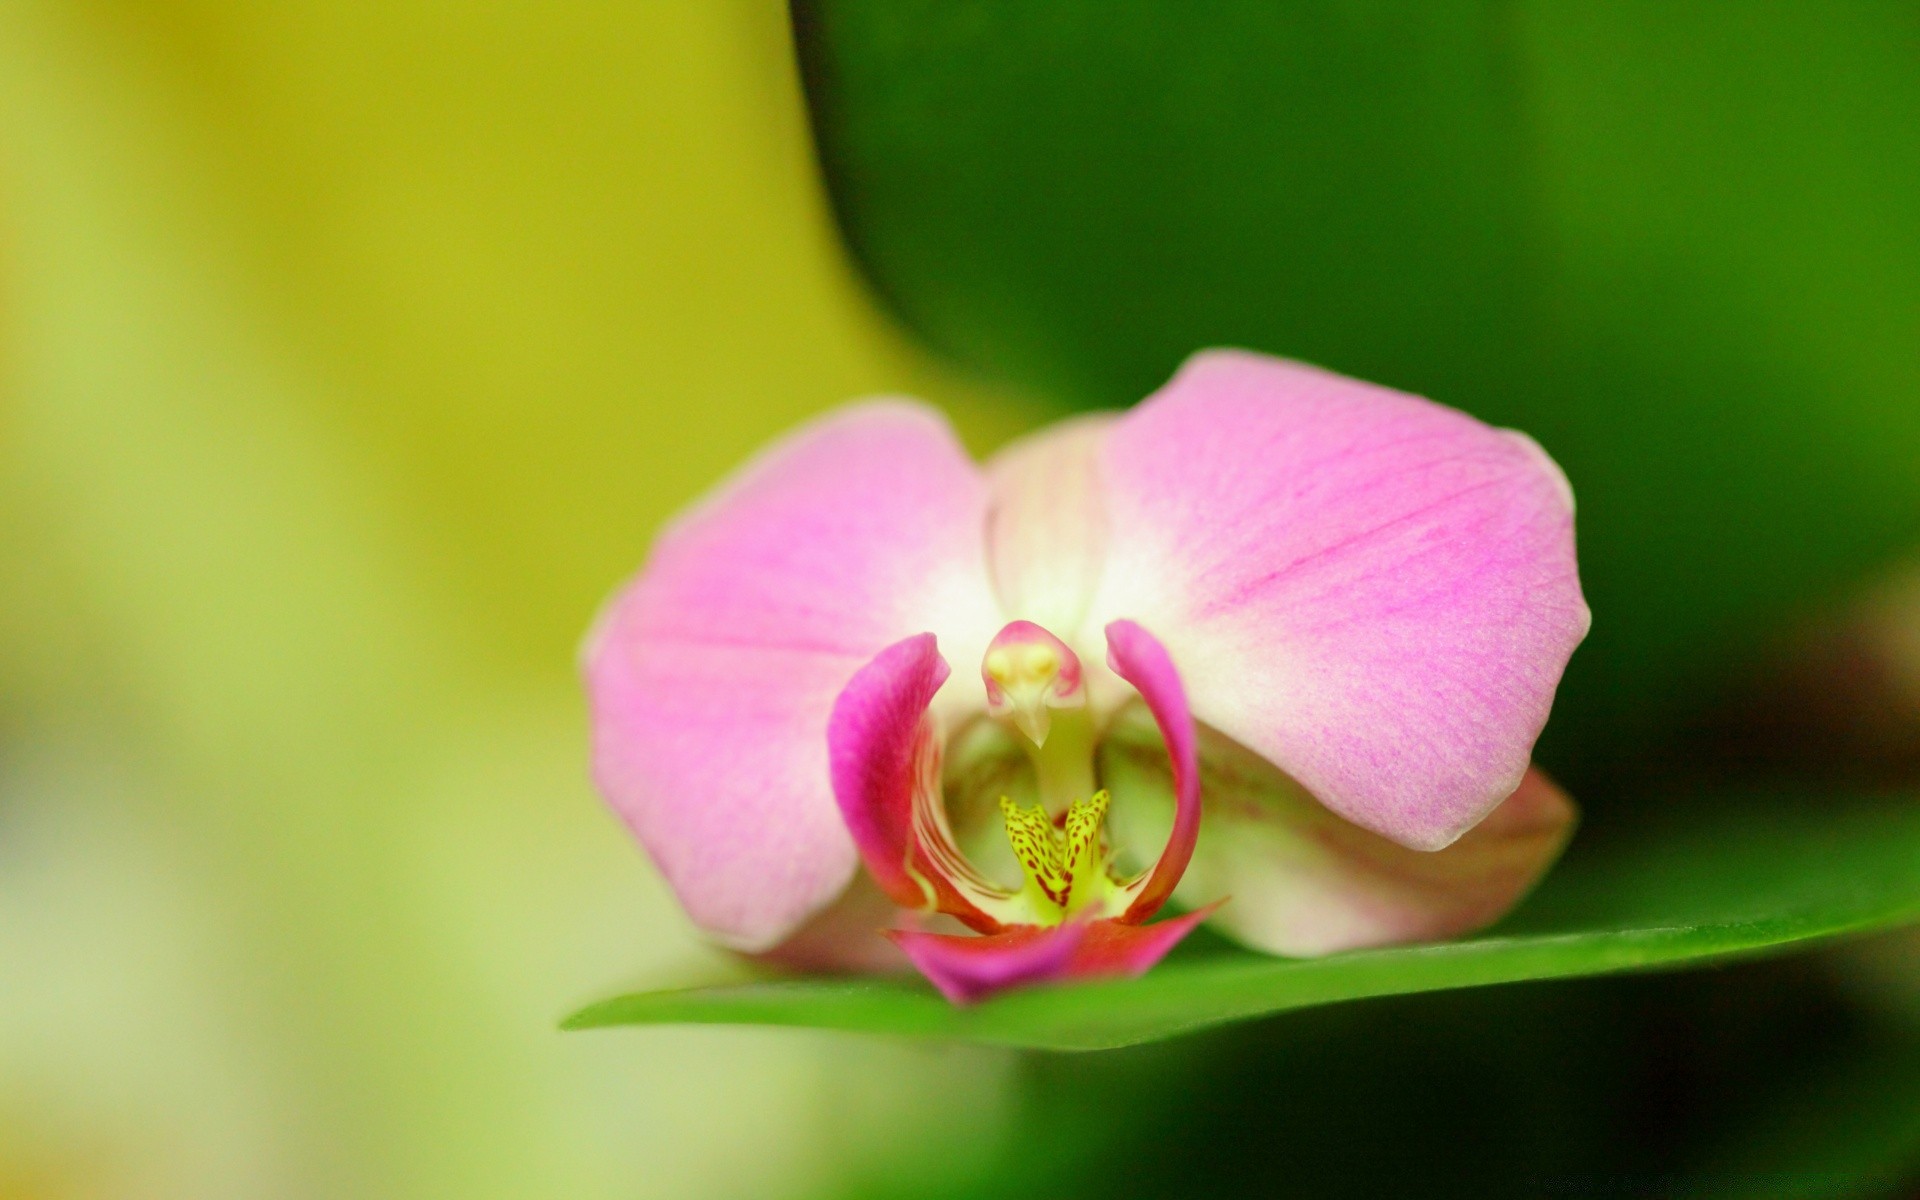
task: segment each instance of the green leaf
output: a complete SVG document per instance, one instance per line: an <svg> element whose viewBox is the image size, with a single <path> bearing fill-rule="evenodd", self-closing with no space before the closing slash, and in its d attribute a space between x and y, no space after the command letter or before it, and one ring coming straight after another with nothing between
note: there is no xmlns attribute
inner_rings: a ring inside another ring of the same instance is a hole
<svg viewBox="0 0 1920 1200"><path fill-rule="evenodd" d="M1491 935L1447 944L1352 953L1308 961L1273 959L1226 948L1177 956L1140 980L1018 991L970 1008L955 1008L918 980L796 979L630 994L589 1006L563 1023L570 1030L634 1024L691 1023L781 1025L926 1036L1053 1050L1088 1050L1125 1046L1297 1008L1365 997L1693 964L1780 949L1835 935L1920 919L1920 804L1907 797L1782 799L1741 795L1671 818L1581 844L1521 911Z"/></svg>
<svg viewBox="0 0 1920 1200"><path fill-rule="evenodd" d="M1196 347L1231 343L1298 357L1431 396L1534 435L1564 464L1579 496L1583 571L1597 621L1564 686L1547 759L1612 753L1692 703L1772 632L1920 535L1920 339L1911 335L1920 296L1920 24L1910 6L1853 2L1726 9L1653 0L1603 5L1471 0L1413 5L1347 0L1193 4L1185 0L984 0L799 0L796 21L821 157L846 240L883 295L930 342L971 365L1076 405L1133 403Z"/></svg>

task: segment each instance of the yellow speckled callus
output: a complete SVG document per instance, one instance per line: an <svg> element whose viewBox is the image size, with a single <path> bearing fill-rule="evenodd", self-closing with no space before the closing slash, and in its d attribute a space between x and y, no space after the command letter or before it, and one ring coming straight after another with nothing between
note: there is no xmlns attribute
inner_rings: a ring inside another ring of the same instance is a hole
<svg viewBox="0 0 1920 1200"><path fill-rule="evenodd" d="M1121 890L1106 871L1107 859L1102 842L1102 828L1110 803L1109 793L1103 790L1072 804L1060 828L1039 804L1025 809L1003 796L1000 802L1011 847L1022 868L1035 913L1048 925L1090 909L1098 910Z"/></svg>

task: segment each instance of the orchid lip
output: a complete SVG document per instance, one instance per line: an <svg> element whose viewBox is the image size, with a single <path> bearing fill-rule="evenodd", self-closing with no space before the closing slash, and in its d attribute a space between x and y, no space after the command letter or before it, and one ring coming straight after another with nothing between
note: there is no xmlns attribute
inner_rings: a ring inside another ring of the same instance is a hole
<svg viewBox="0 0 1920 1200"><path fill-rule="evenodd" d="M985 937L957 940L937 934L889 934L949 997L963 1003L1004 987L1051 978L1138 973L1148 968L1192 927L1187 918L1138 930L1166 901L1190 857L1199 819L1199 791L1192 722L1177 675L1163 647L1135 623L1119 620L1108 627L1108 663L1118 677L1138 689L1163 731L1177 785L1177 814L1167 846L1154 866L1131 879L1117 877L1103 828L1110 797L1094 787L1095 716L1085 703L1059 708L1061 729L1044 741L1027 741L1043 803L1024 808L1003 797L1000 807L1025 880L1018 890L993 883L959 851L948 823L939 767L943 748L939 716L929 706L949 674L932 635L921 634L890 646L853 676L837 700L828 735L836 798L870 874L901 907L947 913ZM998 644L1050 651L1054 682L1068 675L1078 684L1079 661L1060 640L1032 625L1011 629ZM1055 933L1067 941L1036 940Z"/></svg>

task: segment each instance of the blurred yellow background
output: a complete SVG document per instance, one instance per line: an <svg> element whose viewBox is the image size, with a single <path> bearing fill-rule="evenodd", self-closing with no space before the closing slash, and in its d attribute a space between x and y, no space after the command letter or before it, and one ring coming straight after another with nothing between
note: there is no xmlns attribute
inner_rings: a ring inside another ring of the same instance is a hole
<svg viewBox="0 0 1920 1200"><path fill-rule="evenodd" d="M815 178L782 5L773 0L585 5L19 0L0 8L0 783L0 1197L773 1196L815 1194L934 1153L959 1172L994 1141L1010 1059L770 1031L676 1030L561 1036L553 1022L582 1000L715 968L634 845L588 788L572 650L598 602L638 565L655 526L767 436L852 394L906 389L944 402L978 449L1034 419L1027 407L939 373L878 316L840 256Z"/></svg>

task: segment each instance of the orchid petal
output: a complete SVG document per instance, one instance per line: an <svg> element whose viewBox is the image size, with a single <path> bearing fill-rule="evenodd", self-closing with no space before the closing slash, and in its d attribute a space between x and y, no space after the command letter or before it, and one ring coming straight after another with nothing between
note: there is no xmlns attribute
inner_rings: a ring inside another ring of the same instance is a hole
<svg viewBox="0 0 1920 1200"><path fill-rule="evenodd" d="M883 974L904 972L912 966L899 949L879 932L897 922L917 919L916 914L904 913L865 872L856 872L845 891L773 948L755 956L760 961L792 973Z"/></svg>
<svg viewBox="0 0 1920 1200"><path fill-rule="evenodd" d="M1230 894L1234 901L1213 923L1238 941L1272 953L1306 958L1342 950L1448 938L1481 928L1511 910L1556 859L1572 832L1576 812L1570 800L1540 770L1528 770L1519 788L1465 836L1440 851L1417 851L1361 828L1329 811L1264 759L1214 731L1202 729L1200 762L1205 814L1192 862L1175 896L1196 901ZM1114 793L1116 831L1128 839L1153 838L1170 823L1173 789L1161 740L1137 709L1121 714L1102 749L1101 774Z"/></svg>
<svg viewBox="0 0 1920 1200"><path fill-rule="evenodd" d="M826 735L831 783L845 826L875 882L898 906L944 912L981 931L993 931L1031 916L1019 896L984 879L955 846L941 792L941 741L938 721L927 709L950 671L931 634L919 634L888 647L857 672L835 700Z"/></svg>
<svg viewBox="0 0 1920 1200"><path fill-rule="evenodd" d="M1252 822L1223 819L1203 839L1191 872L1193 895L1232 893L1236 902L1215 921L1218 928L1245 944L1275 954L1311 957L1344 950L1449 939L1483 928L1502 917L1534 886L1563 849L1572 831L1576 812L1567 797L1538 770L1531 770L1515 793L1465 835L1441 851L1414 851L1321 811L1323 820L1290 827L1271 818Z"/></svg>
<svg viewBox="0 0 1920 1200"><path fill-rule="evenodd" d="M1572 495L1556 465L1530 440L1413 396L1252 353L1216 350L1192 358L1168 385L1111 427L1099 463L1111 536L1096 615L1136 618L1154 628L1181 669L1196 717L1279 765L1333 812L1409 847L1436 850L1458 838L1518 788L1566 662L1590 623L1575 571Z"/></svg>
<svg viewBox="0 0 1920 1200"><path fill-rule="evenodd" d="M1151 969L1217 905L1147 926L1110 920L1072 921L1052 927L1018 926L990 936L974 937L892 929L887 934L939 991L955 1004L969 1004L1008 988L1055 980L1136 977Z"/></svg>
<svg viewBox="0 0 1920 1200"><path fill-rule="evenodd" d="M1100 442L1113 417L1095 414L1062 422L1007 446L987 464L991 493L987 532L988 554L994 587L1003 612L1010 617L1031 621L1071 641L1082 623L1100 578L1108 536L1098 465Z"/></svg>
<svg viewBox="0 0 1920 1200"><path fill-rule="evenodd" d="M1151 917L1174 891L1191 858L1201 823L1201 783L1195 745L1195 729L1180 676L1163 646L1135 622L1123 620L1107 625L1108 663L1114 672L1137 689L1158 727L1166 751L1176 811L1161 855L1154 867L1132 886L1136 888L1119 920L1135 925Z"/></svg>
<svg viewBox="0 0 1920 1200"><path fill-rule="evenodd" d="M755 952L777 943L844 890L857 860L830 788L825 731L836 695L856 669L882 648L922 629L937 628L977 656L998 625L981 545L986 484L937 413L905 402L875 402L844 410L791 435L765 452L661 534L642 573L609 605L584 649L583 664L593 715L595 779L603 793L641 840L697 924L728 945Z"/></svg>

